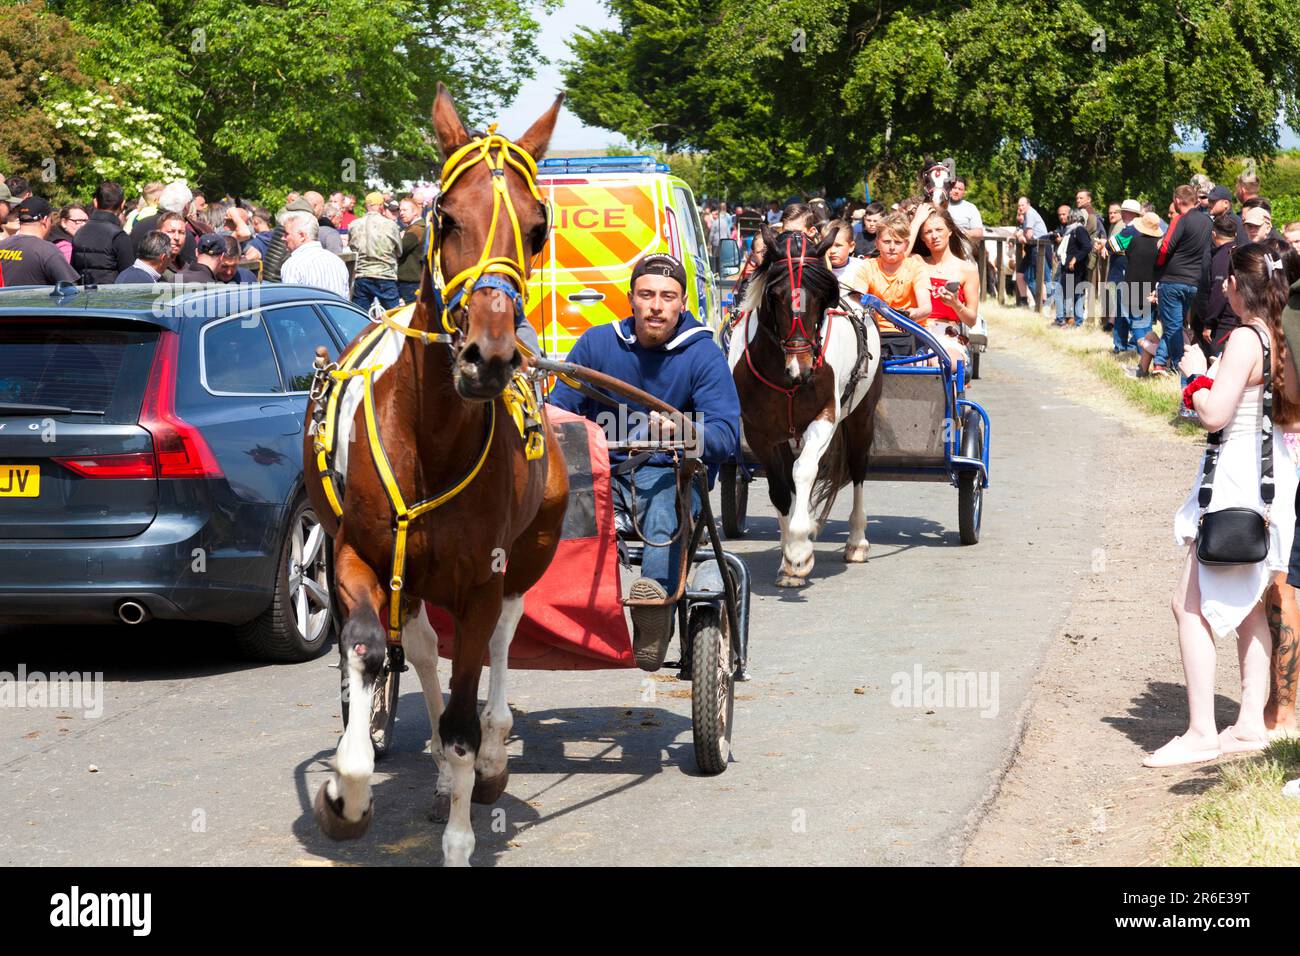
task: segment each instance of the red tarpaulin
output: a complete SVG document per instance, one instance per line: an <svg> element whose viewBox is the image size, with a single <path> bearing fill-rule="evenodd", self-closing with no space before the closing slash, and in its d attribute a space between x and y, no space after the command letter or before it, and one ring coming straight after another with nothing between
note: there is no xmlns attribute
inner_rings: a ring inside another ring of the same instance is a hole
<svg viewBox="0 0 1300 956"><path fill-rule="evenodd" d="M635 662L624 614L616 546L608 453L602 429L586 419L549 406L547 412L562 447L570 481L570 497L561 539L555 558L539 582L526 594L524 614L510 648L509 665L512 669L576 670L635 667ZM453 648L453 629L450 615L440 608L429 606L429 618L439 636L440 656L451 657Z"/></svg>

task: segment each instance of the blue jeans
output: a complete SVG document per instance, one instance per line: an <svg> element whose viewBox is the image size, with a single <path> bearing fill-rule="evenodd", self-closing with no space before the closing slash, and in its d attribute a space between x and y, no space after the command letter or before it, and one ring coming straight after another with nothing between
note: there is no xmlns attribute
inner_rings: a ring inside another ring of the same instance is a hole
<svg viewBox="0 0 1300 956"><path fill-rule="evenodd" d="M1058 325L1064 325L1066 321L1066 311L1063 286L1064 270L1058 263L1050 272L1046 291L1047 297L1055 304L1055 320Z"/></svg>
<svg viewBox="0 0 1300 956"><path fill-rule="evenodd" d="M1030 297L1031 306L1036 308L1038 301L1038 292L1036 251L1031 248L1027 254L1026 264L1022 272Z"/></svg>
<svg viewBox="0 0 1300 956"><path fill-rule="evenodd" d="M1077 328L1084 324L1087 313L1087 296L1091 287L1085 278L1084 282L1075 280L1073 291L1073 307L1074 323Z"/></svg>
<svg viewBox="0 0 1300 956"><path fill-rule="evenodd" d="M680 551L683 545L680 538L664 546L654 546L650 543L666 542L677 530L676 472L671 466L646 464L629 474L615 475L612 480L613 502L615 510L624 514L635 514L638 527L646 542L642 563L642 575L660 583L671 596L675 589L680 566ZM698 495L692 486L691 493L692 514L699 514ZM632 480L635 479L635 501L632 495Z"/></svg>
<svg viewBox="0 0 1300 956"><path fill-rule="evenodd" d="M1155 358L1155 364L1162 365L1172 370L1178 367L1184 352L1183 327L1185 318L1195 299L1198 287L1192 284L1160 282L1157 289L1157 315L1162 325L1161 342Z"/></svg>
<svg viewBox="0 0 1300 956"><path fill-rule="evenodd" d="M1137 340L1130 322L1126 300L1127 288L1126 284L1121 281L1111 285L1111 300L1114 304L1113 325L1113 347L1121 352L1134 348Z"/></svg>
<svg viewBox="0 0 1300 956"><path fill-rule="evenodd" d="M366 278L356 278L354 282L352 297L352 302L362 309L368 311L374 299L378 299L385 309L395 308L400 304L396 280L390 279Z"/></svg>
<svg viewBox="0 0 1300 956"><path fill-rule="evenodd" d="M401 281L397 281L397 288L398 294L404 304L410 305L415 302L419 290L420 282L418 280L409 282Z"/></svg>

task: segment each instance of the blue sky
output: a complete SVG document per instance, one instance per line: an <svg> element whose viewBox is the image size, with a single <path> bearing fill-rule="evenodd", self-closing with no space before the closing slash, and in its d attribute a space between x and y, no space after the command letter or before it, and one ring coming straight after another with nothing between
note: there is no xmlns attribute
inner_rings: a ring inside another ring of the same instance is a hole
<svg viewBox="0 0 1300 956"><path fill-rule="evenodd" d="M566 41L577 25L597 29L617 26L617 22L599 0L567 0L558 12L541 20L540 50L553 62L538 70L534 79L524 84L517 99L499 114L500 129L508 136L519 136L552 101L562 84L558 63L570 56ZM620 135L604 129L585 126L570 110L562 109L551 143L551 149L602 149L611 144L625 142Z"/></svg>
<svg viewBox="0 0 1300 956"><path fill-rule="evenodd" d="M535 78L524 84L517 99L499 114L501 129L507 136L519 136L551 101L562 84L558 63L570 56L566 42L576 26L586 26L596 29L617 27L617 21L608 12L600 0L567 0L555 14L541 19L540 51L552 61L550 65L539 69ZM586 126L568 110L562 110L551 145L551 149L602 149L611 144L626 142L621 135L596 127ZM1284 127L1280 143L1283 149L1300 148L1300 139L1295 132ZM1179 148L1198 151L1203 146L1199 138L1189 138Z"/></svg>

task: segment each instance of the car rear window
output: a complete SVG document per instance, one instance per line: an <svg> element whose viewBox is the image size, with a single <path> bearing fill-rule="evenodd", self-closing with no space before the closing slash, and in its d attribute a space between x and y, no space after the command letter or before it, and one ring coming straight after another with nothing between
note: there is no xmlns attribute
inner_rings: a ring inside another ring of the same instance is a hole
<svg viewBox="0 0 1300 956"><path fill-rule="evenodd" d="M130 422L136 421L158 333L158 329L114 326L110 319L80 323L0 319L0 404L68 407L77 412L102 413L101 421Z"/></svg>

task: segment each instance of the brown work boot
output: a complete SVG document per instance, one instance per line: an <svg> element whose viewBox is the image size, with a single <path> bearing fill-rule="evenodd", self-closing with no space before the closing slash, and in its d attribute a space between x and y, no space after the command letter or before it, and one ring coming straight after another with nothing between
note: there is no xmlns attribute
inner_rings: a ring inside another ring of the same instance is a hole
<svg viewBox="0 0 1300 956"><path fill-rule="evenodd" d="M673 607L666 606L634 606L630 608L633 628L633 644L638 667L644 671L655 672L662 666L672 637ZM664 599L667 595L662 585L653 579L642 577L634 582L628 592L631 600Z"/></svg>

